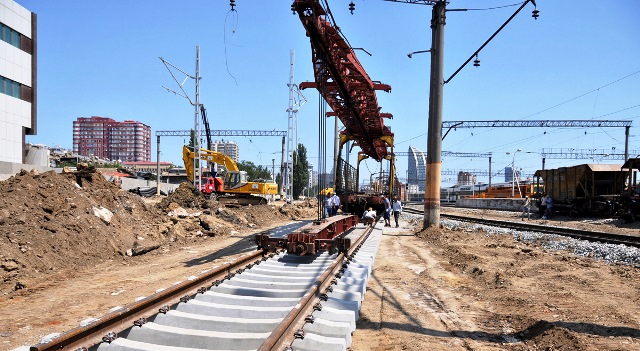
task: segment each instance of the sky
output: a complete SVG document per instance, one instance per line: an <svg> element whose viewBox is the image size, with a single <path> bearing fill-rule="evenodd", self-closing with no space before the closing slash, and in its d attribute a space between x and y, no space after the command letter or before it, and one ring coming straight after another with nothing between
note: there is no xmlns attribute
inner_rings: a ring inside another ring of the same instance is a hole
<svg viewBox="0 0 640 351"><path fill-rule="evenodd" d="M156 160L156 131L191 130L194 124L194 110L188 100L162 88L180 89L158 57L195 76L195 46L200 46L201 102L207 109L212 130L287 130L287 111L289 100L290 51L295 51L294 82L313 81L310 43L297 16L292 14L289 1L236 0L235 12L230 11L229 1L107 0L16 0L19 4L38 15L38 136L27 136L27 142L72 148L72 122L79 117L101 116L121 120L137 120L152 127L152 161ZM631 120L629 149L640 150L640 62L640 2L633 0L536 0L540 16L536 21L531 16L533 5L529 4L479 53L480 68L469 64L444 87L443 120ZM372 57L357 49L356 54L371 79L391 85L391 93L377 92L382 111L392 113L393 119L384 121L395 134L395 151L407 151L410 145L426 151L427 137L430 54L416 54L408 59L407 53L431 48L431 6L374 0L355 0L355 13L348 12L349 0L329 0L329 5L337 24L353 47L366 49ZM460 128L449 133L443 141L442 150L457 152L491 153L493 176L512 164L526 175L541 169L541 149L624 150L624 128ZM514 0L451 0L447 9L478 9L473 11L448 11L445 32L444 74L446 79L515 12ZM306 146L309 162L318 165L318 92L310 89L302 91L307 101L299 110L298 141ZM270 168L273 159L280 164L281 137L230 137L240 146L240 158ZM488 158L443 157L442 171L488 170ZM181 147L188 139L180 137L162 137L160 159L182 166ZM546 159L546 169L586 163L622 163L622 160L604 160L596 158L584 160ZM374 160L362 163L360 179L367 179L381 167ZM397 157L398 177L406 178L407 157ZM194 81L187 78L182 87L194 101ZM455 176L444 174L443 185L456 183ZM327 153L332 155L333 141L329 139ZM480 176L477 181L487 182L489 178ZM175 73L181 83L186 76ZM357 148L350 158L353 164Z"/></svg>

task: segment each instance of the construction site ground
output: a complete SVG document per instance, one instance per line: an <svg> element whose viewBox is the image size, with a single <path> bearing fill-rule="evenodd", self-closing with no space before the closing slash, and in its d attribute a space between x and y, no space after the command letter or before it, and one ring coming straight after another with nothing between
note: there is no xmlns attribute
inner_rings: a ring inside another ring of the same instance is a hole
<svg viewBox="0 0 640 351"><path fill-rule="evenodd" d="M129 304L135 299L212 267L238 253L253 248L252 234L296 220L316 219L317 210L315 201L232 208L226 208L195 195L186 185L170 196L145 200L108 183L99 173L43 174L24 172L0 184L0 351L38 343L43 336L70 330L87 318L101 316L113 307ZM482 232L433 228L421 230L422 220L403 215L400 228L384 228L383 237L353 340L353 350L640 350L640 267L612 264L559 251L551 252L534 245L517 242L507 235L487 235ZM600 228L619 227L613 222L601 221Z"/></svg>

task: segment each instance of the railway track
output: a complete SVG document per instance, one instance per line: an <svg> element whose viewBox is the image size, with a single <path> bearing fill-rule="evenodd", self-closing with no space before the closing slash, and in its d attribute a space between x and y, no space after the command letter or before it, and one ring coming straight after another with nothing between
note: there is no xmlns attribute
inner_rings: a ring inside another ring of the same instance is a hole
<svg viewBox="0 0 640 351"><path fill-rule="evenodd" d="M61 335L55 335L37 345L31 346L30 351L70 350L81 351L180 351L200 350L345 350L351 343L351 334L354 330L381 235L381 230L373 227L358 225L347 234L353 244L347 252L333 253L323 252L313 256L298 256L280 251L269 254L259 251L247 253L234 261L212 269L127 306L115 309L103 317L84 321L81 326Z"/></svg>
<svg viewBox="0 0 640 351"><path fill-rule="evenodd" d="M548 234L553 234L562 236L566 236L578 239L608 243L615 244L622 244L636 247L640 247L640 237L638 236L591 231L562 227L558 227L526 223L522 223L518 221L505 221L447 214L440 213L440 217L458 221L469 222L524 231L531 231ZM404 211L409 213L422 215L424 211L411 208L405 208Z"/></svg>

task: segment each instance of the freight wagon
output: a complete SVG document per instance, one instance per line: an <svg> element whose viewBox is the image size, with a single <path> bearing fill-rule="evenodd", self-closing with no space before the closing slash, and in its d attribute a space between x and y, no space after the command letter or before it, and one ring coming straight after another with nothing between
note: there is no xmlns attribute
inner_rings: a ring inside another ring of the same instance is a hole
<svg viewBox="0 0 640 351"><path fill-rule="evenodd" d="M554 212L564 213L570 216L595 215L600 216L612 216L619 214L622 206L620 198L627 186L627 172L623 171L623 164L583 164L570 167L563 167L555 169L539 170L534 174L534 181L544 183L544 193L552 198L554 206Z"/></svg>

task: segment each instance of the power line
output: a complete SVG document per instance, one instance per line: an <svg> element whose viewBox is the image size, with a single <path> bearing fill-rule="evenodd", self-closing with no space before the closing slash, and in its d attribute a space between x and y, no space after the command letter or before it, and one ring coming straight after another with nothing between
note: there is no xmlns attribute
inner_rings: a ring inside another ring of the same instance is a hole
<svg viewBox="0 0 640 351"><path fill-rule="evenodd" d="M244 136L248 137L257 136L286 136L288 132L284 131L279 131L271 130L273 131L250 130L211 130L210 132L211 136ZM180 131L156 131L156 136L190 136L193 131L182 130ZM205 131L201 131L201 136L206 136Z"/></svg>
<svg viewBox="0 0 640 351"><path fill-rule="evenodd" d="M442 121L442 128L465 128L488 127L492 128L497 127L557 127L561 128L574 127L582 128L587 127L631 127L632 121L628 120L568 120L533 120L529 121L515 120L496 120L492 121Z"/></svg>
<svg viewBox="0 0 640 351"><path fill-rule="evenodd" d="M607 87L639 73L640 73L640 70L611 82L585 93L560 103L527 116L522 119L524 119L540 114L547 111L565 104L585 96L597 91L603 88Z"/></svg>

